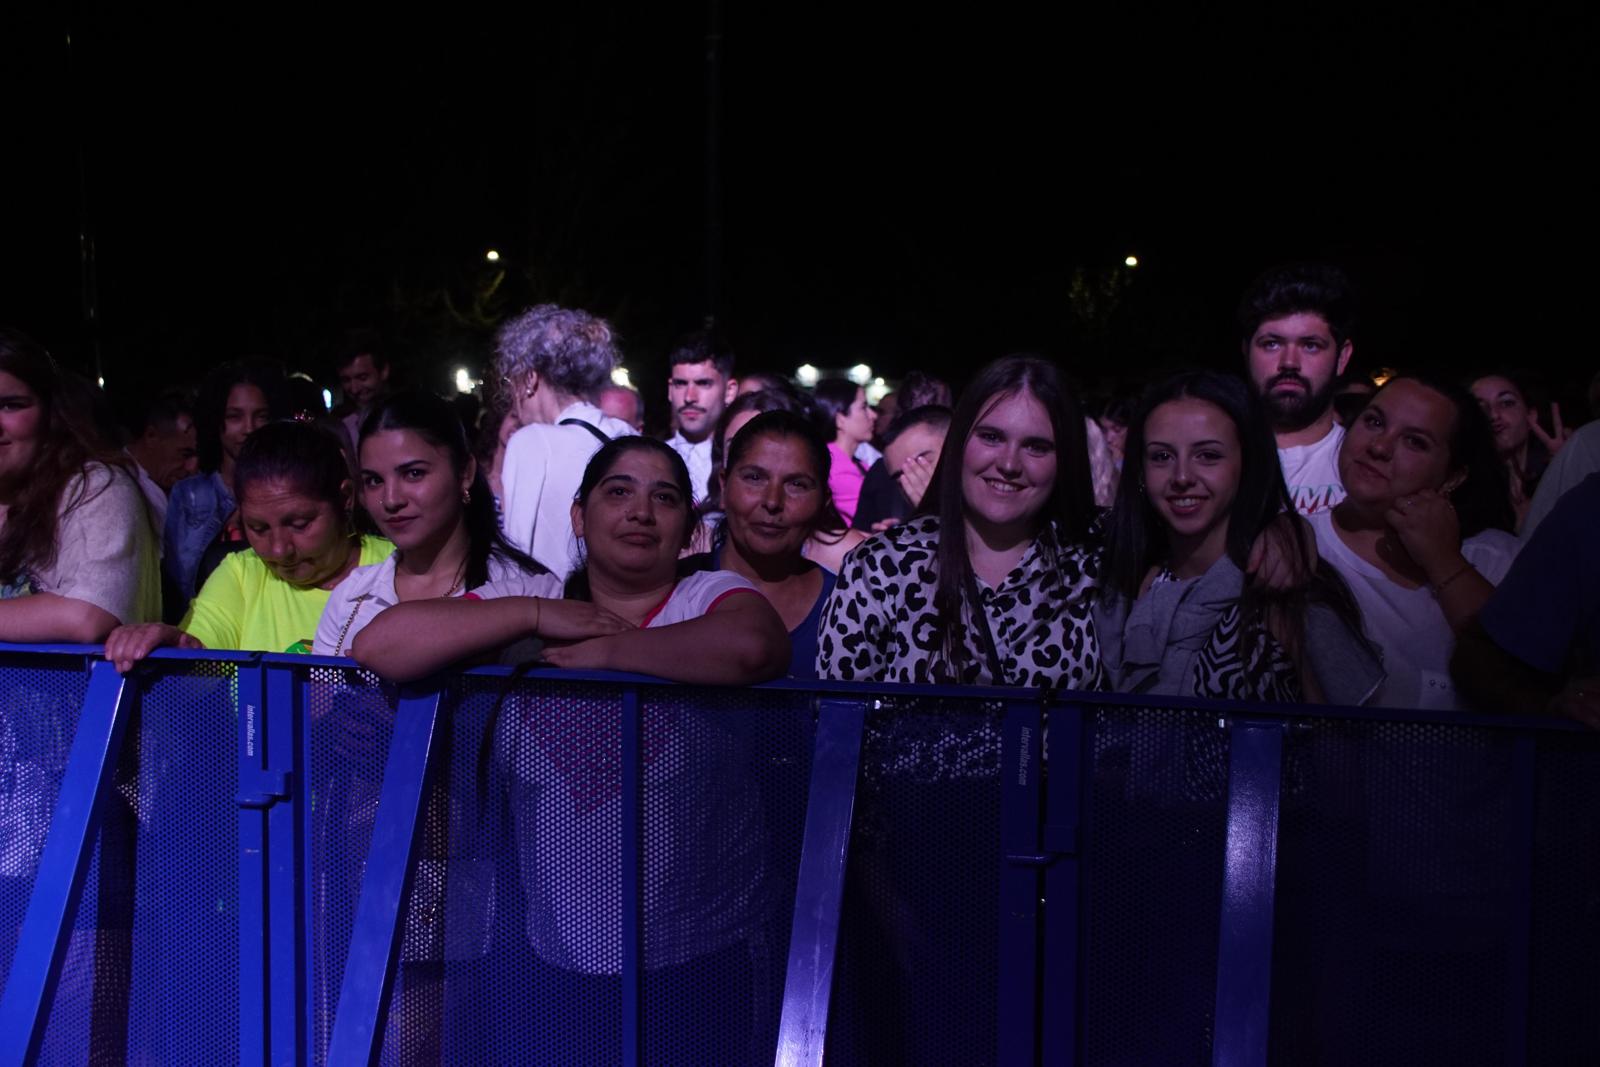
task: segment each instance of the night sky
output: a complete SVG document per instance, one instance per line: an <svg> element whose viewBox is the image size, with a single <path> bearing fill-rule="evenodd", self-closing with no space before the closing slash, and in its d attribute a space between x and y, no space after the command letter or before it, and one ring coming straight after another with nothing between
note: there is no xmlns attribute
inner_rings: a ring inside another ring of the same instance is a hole
<svg viewBox="0 0 1600 1067"><path fill-rule="evenodd" d="M722 17L721 321L746 367L845 366L862 359L891 376L919 366L962 378L983 361L1022 347L1057 355L1084 382L1143 378L1170 364L1236 365L1231 312L1243 285L1264 266L1289 258L1330 258L1350 269L1365 298L1357 358L1368 366L1534 366L1557 386L1584 381L1600 362L1584 328L1592 280L1594 35L1588 18L1552 10L1452 18L1334 5L1225 14L1134 5L869 13L854 5L728 5ZM79 10L69 68L65 15L12 16L0 43L9 79L0 319L43 339L64 361L88 369L93 348L81 321L76 229L85 203L98 250L99 346L109 387L132 378L191 376L230 356L267 353L324 378L330 339L351 325L385 328L413 380L443 388L454 365L481 367L498 317L540 299L576 303L614 319L646 395L660 388L664 349L708 313L706 3L699 3L623 9L442 7L434 18L333 23L323 10L262 9L255 22ZM503 252L503 272L483 261L489 247Z"/></svg>

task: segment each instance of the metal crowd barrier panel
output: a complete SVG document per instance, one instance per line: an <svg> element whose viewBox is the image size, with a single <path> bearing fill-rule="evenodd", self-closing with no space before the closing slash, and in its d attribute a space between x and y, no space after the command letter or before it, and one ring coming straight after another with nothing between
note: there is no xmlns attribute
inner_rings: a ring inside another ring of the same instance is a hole
<svg viewBox="0 0 1600 1067"><path fill-rule="evenodd" d="M339 659L165 652L123 680L89 648L0 648L0 1063L495 1064L1103 1064L1600 1063L1600 737L1546 719L1166 702L1092 694L796 683L720 691L621 675L475 670L400 692Z"/></svg>

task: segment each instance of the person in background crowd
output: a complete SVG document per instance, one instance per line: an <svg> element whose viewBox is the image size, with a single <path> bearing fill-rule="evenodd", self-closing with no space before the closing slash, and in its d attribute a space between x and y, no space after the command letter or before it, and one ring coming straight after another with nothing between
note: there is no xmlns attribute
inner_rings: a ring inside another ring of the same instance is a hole
<svg viewBox="0 0 1600 1067"><path fill-rule="evenodd" d="M498 334L496 369L521 426L507 442L503 470L505 532L510 542L561 579L574 567L578 547L569 520L571 502L589 458L609 440L635 432L627 423L605 416L593 402L622 358L609 323L582 311L543 303L507 322Z"/></svg>
<svg viewBox="0 0 1600 1067"><path fill-rule="evenodd" d="M1474 705L1493 712L1546 712L1569 717L1600 729L1600 535L1600 474L1593 474L1559 500L1534 537L1528 540L1474 624L1460 635L1450 666L1459 688Z"/></svg>
<svg viewBox="0 0 1600 1067"><path fill-rule="evenodd" d="M160 591L154 527L128 461L99 438L87 409L88 387L71 383L44 349L15 330L0 327L0 584L0 641L24 643L98 643L119 624L138 623L160 618Z"/></svg>
<svg viewBox="0 0 1600 1067"><path fill-rule="evenodd" d="M401 601L456 596L486 584L544 572L543 568L506 541L499 527L494 502L483 472L469 452L464 428L448 402L423 392L399 392L379 401L363 424L360 448L359 492L361 505L396 549L386 560L357 568L333 590L318 626L313 650L320 655L345 656L356 635L380 612Z"/></svg>
<svg viewBox="0 0 1600 1067"><path fill-rule="evenodd" d="M1091 612L1096 573L1094 552L1087 547L1094 510L1081 408L1053 363L1033 357L1009 357L986 367L963 396L953 416L945 448L917 517L867 541L847 558L821 620L818 677L851 680L1098 688L1103 680Z"/></svg>
<svg viewBox="0 0 1600 1067"><path fill-rule="evenodd" d="M1097 407L1093 417L1103 436L1106 447L1116 471L1120 472L1124 464L1126 435L1137 403L1136 397L1118 393L1102 401Z"/></svg>
<svg viewBox="0 0 1600 1067"><path fill-rule="evenodd" d="M353 447L358 438L361 424L367 412L387 391L390 374L389 362L381 335L370 329L350 330L342 337L334 357L334 363L345 402L351 408L342 418L345 435Z"/></svg>
<svg viewBox="0 0 1600 1067"><path fill-rule="evenodd" d="M206 550L220 541L237 542L243 539L235 498L234 473L236 459L247 437L275 417L281 409L284 385L281 367L264 361L245 361L221 366L205 379L197 399L194 413L199 474L179 481L171 492L165 526L162 564L175 588L179 603L167 606L179 613L195 595Z"/></svg>
<svg viewBox="0 0 1600 1067"><path fill-rule="evenodd" d="M1531 538L1539 525L1566 493L1579 485L1592 474L1600 471L1600 419L1573 431L1545 470L1521 525L1520 536L1525 544Z"/></svg>
<svg viewBox="0 0 1600 1067"><path fill-rule="evenodd" d="M524 576L475 589L476 599L433 599L402 603L378 615L356 638L352 652L357 661L397 681L422 677L455 662L503 648L529 635L546 638L543 659L554 666L635 671L697 684L746 685L779 676L789 661L788 636L775 610L744 578L726 571L702 571L678 578L678 558L692 536L694 523L687 470L678 453L663 442L637 435L617 438L599 450L588 463L570 509L571 523L586 547L585 562L564 581L552 575Z"/></svg>
<svg viewBox="0 0 1600 1067"><path fill-rule="evenodd" d="M498 404L491 404L481 415L479 428L474 438L473 454L494 499L496 512L503 529L504 523L504 491L502 475L505 452L509 439L519 427L515 413L503 410Z"/></svg>
<svg viewBox="0 0 1600 1067"><path fill-rule="evenodd" d="M1354 298L1349 281L1340 269L1325 265L1306 264L1272 268L1254 281L1239 304L1238 322L1251 385L1265 404L1273 424L1285 479L1296 509L1305 516L1334 507L1345 493L1338 479L1337 458L1345 430L1335 419L1333 401L1339 378L1349 364L1353 350Z"/></svg>
<svg viewBox="0 0 1600 1067"><path fill-rule="evenodd" d="M881 452L891 426L899 409L897 394L891 390L883 395L873 407L873 443Z"/></svg>
<svg viewBox="0 0 1600 1067"><path fill-rule="evenodd" d="M735 356L710 330L689 334L669 355L668 398L672 413L674 433L667 443L683 458L689 471L694 492L693 502L698 505L706 499L714 466L711 455L714 432L726 406L739 394L739 381L734 376Z"/></svg>
<svg viewBox="0 0 1600 1067"><path fill-rule="evenodd" d="M1571 435L1563 426L1558 405L1550 406L1554 433L1546 433L1517 381L1507 374L1489 374L1473 380L1470 389L1489 421L1497 449L1507 468L1511 504L1520 530L1540 480L1554 455L1558 453Z"/></svg>
<svg viewBox="0 0 1600 1067"><path fill-rule="evenodd" d="M914 514L927 490L940 457L952 414L950 409L933 404L903 411L885 435L883 461L869 472L864 482L855 522L856 528L878 532ZM881 480L874 476L881 471Z"/></svg>
<svg viewBox="0 0 1600 1067"><path fill-rule="evenodd" d="M603 386L599 394L598 405L603 414L627 424L637 433L643 433L643 410L642 399L637 391L629 386L619 385L613 382Z"/></svg>
<svg viewBox="0 0 1600 1067"><path fill-rule="evenodd" d="M168 506L167 495L179 481L196 473L198 469L195 427L192 416L192 399L179 390L166 390L153 395L147 395L134 399L121 420L127 443L125 451L134 462L136 476L149 508L157 530L164 531Z"/></svg>
<svg viewBox="0 0 1600 1067"><path fill-rule="evenodd" d="M919 407L934 405L950 408L954 407L953 393L949 384L941 379L932 377L921 371L912 371L902 379L898 393L898 408L907 411Z"/></svg>
<svg viewBox="0 0 1600 1067"><path fill-rule="evenodd" d="M853 520L866 471L855 455L857 448L870 439L873 423L864 388L844 379L824 379L817 384L813 394L820 420L832 431L829 446L832 464L828 479L836 507L847 523Z"/></svg>
<svg viewBox="0 0 1600 1067"><path fill-rule="evenodd" d="M1477 400L1460 387L1413 376L1396 376L1378 391L1351 427L1339 451L1339 475L1348 495L1336 508L1309 516L1320 552L1350 586L1362 611L1367 636L1382 649L1387 679L1374 700L1380 706L1449 709L1461 706L1448 675L1455 637L1472 623L1517 554L1504 466Z"/></svg>
<svg viewBox="0 0 1600 1067"><path fill-rule="evenodd" d="M1347 375L1339 386L1334 399L1335 418L1339 426L1347 430L1375 392L1377 388L1371 380L1361 375Z"/></svg>
<svg viewBox="0 0 1600 1067"><path fill-rule="evenodd" d="M807 556L813 540L842 537L846 527L833 505L827 483L828 449L814 425L800 414L780 408L751 416L731 437L720 496L723 518L713 535L711 552L686 558L685 570L728 570L749 580L777 611L790 635L792 651L788 675L795 678L816 678L817 631L823 605L834 584L834 571ZM732 413L745 398L741 397L728 409Z"/></svg>
<svg viewBox="0 0 1600 1067"><path fill-rule="evenodd" d="M1117 501L1108 520L1101 595L1095 618L1104 664L1117 691L1254 701L1359 704L1372 696L1383 678L1377 655L1360 636L1361 616L1345 584L1324 563L1306 588L1275 594L1245 584L1245 570L1253 541L1289 507L1271 427L1241 379L1209 372L1190 372L1149 389L1130 418L1127 440L1132 461L1124 465Z"/></svg>
<svg viewBox="0 0 1600 1067"><path fill-rule="evenodd" d="M738 380L735 398L751 393L768 391L793 394L796 390L790 379L782 375L767 371L755 371L742 376Z"/></svg>
<svg viewBox="0 0 1600 1067"><path fill-rule="evenodd" d="M237 649L276 652L309 652L331 590L357 567L382 562L394 549L387 540L358 533L354 516L354 494L345 458L334 432L307 422L278 422L255 431L241 445L233 472L238 495L240 520L250 549L226 556L196 596L178 627L159 623L121 626L106 639L106 656L124 673L158 647Z"/></svg>

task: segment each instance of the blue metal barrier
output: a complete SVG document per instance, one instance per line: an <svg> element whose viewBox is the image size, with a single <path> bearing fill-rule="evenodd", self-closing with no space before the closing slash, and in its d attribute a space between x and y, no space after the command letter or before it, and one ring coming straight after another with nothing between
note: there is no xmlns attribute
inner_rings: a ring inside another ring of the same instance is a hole
<svg viewBox="0 0 1600 1067"><path fill-rule="evenodd" d="M950 1063L1045 1064L1414 1062L1435 1052L1455 1063L1595 1062L1600 1042L1586 1015L1600 981L1600 738L1548 720L1381 710L1182 705L1104 695L815 684L700 691L630 676L545 672L514 682L497 669L468 672L398 699L347 662L306 657L161 653L126 682L84 648L0 650L0 908L0 965L0 1063L118 1061L271 1064L473 1062L755 1063ZM8 819L54 796L47 825L18 838ZM107 811L138 852L114 836L95 832Z"/></svg>

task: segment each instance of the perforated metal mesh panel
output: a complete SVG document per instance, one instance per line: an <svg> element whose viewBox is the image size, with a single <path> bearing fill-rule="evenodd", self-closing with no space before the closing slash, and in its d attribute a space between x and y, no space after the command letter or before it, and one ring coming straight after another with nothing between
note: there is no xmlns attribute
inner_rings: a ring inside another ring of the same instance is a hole
<svg viewBox="0 0 1600 1067"><path fill-rule="evenodd" d="M1087 1064L1201 1064L1210 1062L1228 768L1228 738L1215 716L1179 711L1106 707L1095 710L1088 802L1088 853L1084 868L1083 1052Z"/></svg>
<svg viewBox="0 0 1600 1067"><path fill-rule="evenodd" d="M1513 881L1525 865L1516 859L1511 734L1431 724L1318 722L1289 736L1281 819L1273 983L1272 1059L1280 1064L1499 1063L1505 1059L1515 909Z"/></svg>
<svg viewBox="0 0 1600 1067"><path fill-rule="evenodd" d="M997 1052L998 957L1000 708L997 704L946 699L888 701L868 715L827 1043L828 1064L860 1065L897 1063L978 1065L994 1063Z"/></svg>
<svg viewBox="0 0 1600 1067"><path fill-rule="evenodd" d="M371 672L317 667L308 669L307 710L309 715L310 761L305 799L310 808L311 983L309 992L313 1015L312 1051L314 1063L324 1063L342 982L354 915L392 734L392 687L385 688Z"/></svg>
<svg viewBox="0 0 1600 1067"><path fill-rule="evenodd" d="M1528 1063L1600 1063L1600 1028L1594 1007L1600 1003L1600 740L1590 735L1541 738L1538 762L1540 785L1536 806L1538 831L1535 840L1532 915L1531 985L1534 992L1530 1006Z"/></svg>
<svg viewBox="0 0 1600 1067"><path fill-rule="evenodd" d="M114 902L120 907L130 889L133 919L126 1063L223 1064L238 1060L239 1010L238 814L238 711L236 669L232 663L162 662L159 675L146 684L130 737L139 743L126 747L117 792L101 837L102 871L118 870L119 893L101 892L102 939L120 937L124 918L111 916L106 906ZM136 841L132 873L111 863L113 817ZM96 1051L115 1052L97 1036Z"/></svg>
<svg viewBox="0 0 1600 1067"><path fill-rule="evenodd" d="M87 685L83 660L72 657L8 658L0 670L0 978L9 978L11 965L65 771ZM89 895L72 940L71 972L64 968L57 1010L41 1054L41 1062L82 1063L87 1061L87 1025L94 984L92 941L94 912ZM91 872L91 887L97 884L96 872Z"/></svg>

